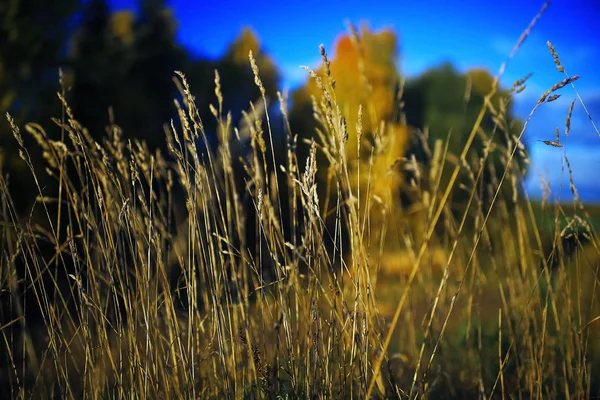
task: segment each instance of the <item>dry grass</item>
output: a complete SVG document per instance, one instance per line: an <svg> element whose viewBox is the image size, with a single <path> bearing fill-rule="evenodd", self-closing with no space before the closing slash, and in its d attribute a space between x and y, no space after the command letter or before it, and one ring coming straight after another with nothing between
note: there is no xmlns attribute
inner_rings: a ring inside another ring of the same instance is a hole
<svg viewBox="0 0 600 400"><path fill-rule="evenodd" d="M391 197L369 191L381 177L356 173L346 159L344 117L336 105L332 82L320 81L324 102L315 101L315 115L321 126L307 161L296 159L296 138L290 133L284 95L279 96L287 136L278 150L266 105L251 107L239 131L222 108L219 77L216 73L216 105L211 108L219 123L219 146L215 151L199 151L208 140L183 73L177 76L183 100L176 103L179 119L166 129L171 161L146 149L143 144L124 140L117 125L112 125L103 143L96 143L77 122L64 101L63 140L53 141L35 124L25 126L44 151L48 174L58 182L57 197L49 198L39 183L38 205L47 215L46 223L37 225L17 217L4 176L0 182L2 223L0 272L2 296L2 388L13 397L117 398L132 397L207 398L351 398L356 397L587 398L598 393L597 372L600 367L598 276L600 253L598 237L582 204L577 199L571 212L559 204L544 207L543 216L552 215L555 229L540 231L539 209L519 191L520 169L512 160L523 147L519 137L509 137L507 147L489 146L480 159L468 160L469 148L479 129L476 123L461 155L447 155L441 142L431 151L434 165L426 169L409 161L405 164L429 179L411 182L422 204L412 210L395 209ZM457 217L447 202L459 172L471 177L468 203ZM481 174L492 151L503 155L504 170L499 181L482 182ZM493 91L487 98L479 117L491 114L499 124L494 135L509 135L503 128L505 104L491 104ZM568 76L544 93L533 112L544 105L557 89L572 84L576 78ZM450 182L440 182L442 164L457 158ZM326 169L329 188L322 190L318 170ZM396 252L382 249L388 239L398 244ZM250 55L257 85L261 88L260 73ZM32 166L27 147L21 146L21 157ZM327 155L325 164L317 163L318 151ZM22 145L21 131L13 125L16 140ZM491 204L480 197L482 192L491 193ZM551 46L557 65L565 70ZM507 188L510 196L498 195Z"/></svg>

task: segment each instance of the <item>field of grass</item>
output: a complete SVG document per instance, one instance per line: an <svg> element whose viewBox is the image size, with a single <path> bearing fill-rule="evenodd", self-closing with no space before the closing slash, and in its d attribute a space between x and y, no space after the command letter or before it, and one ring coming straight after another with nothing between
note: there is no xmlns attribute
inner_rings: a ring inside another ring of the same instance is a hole
<svg viewBox="0 0 600 400"><path fill-rule="evenodd" d="M430 179L414 183L420 206L400 210L392 196L374 196L370 189L386 177L371 175L359 183L345 153L344 116L335 101L333 85L327 76L317 77L326 101L314 103L320 131L307 159L297 159L295 138L289 131L282 150L276 147L268 114L264 122L248 111L246 154L238 161L239 132L229 123L216 76L214 117L219 121L219 146L215 151L201 152L197 149L208 139L183 73L176 76L183 100L177 103L179 118L167 129L170 157L148 151L142 143L130 142L115 124L104 142L96 143L64 102L63 140L51 139L40 126L12 127L24 161L33 165L22 135L32 135L44 152L46 171L58 185L56 196L49 197L40 185L37 208L46 214L47 222L34 224L17 216L5 178L0 179L0 289L4 324L0 328L0 379L3 394L16 398L298 398L589 398L600 393L600 302L597 295L600 252L597 234L598 206L543 204L528 200L519 190L522 171L513 161L523 134L492 150L503 154L504 168L498 181L482 184L481 167L487 164L491 147L477 160L465 161L472 140L478 133L480 118L457 164L446 163L443 142L432 149L435 164L419 172ZM447 202L461 172L471 178L466 204L458 211ZM502 119L501 108L486 102L480 113ZM547 97L570 82L568 78L549 89L535 107L543 107ZM260 72L254 66L257 86L261 87ZM316 162L320 152L328 154L326 161ZM282 96L282 115L288 115ZM322 171L331 179L319 180Z"/></svg>

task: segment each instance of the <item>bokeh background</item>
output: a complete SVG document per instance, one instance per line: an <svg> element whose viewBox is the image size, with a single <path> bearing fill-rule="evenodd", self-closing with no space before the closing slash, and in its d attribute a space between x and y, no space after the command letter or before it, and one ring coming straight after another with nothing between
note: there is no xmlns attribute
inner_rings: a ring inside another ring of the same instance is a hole
<svg viewBox="0 0 600 400"><path fill-rule="evenodd" d="M10 112L19 124L34 120L51 132L51 117L61 116L62 109L55 92L60 91L58 68L62 69L66 97L75 115L95 136L102 135L109 120L108 108L112 107L116 120L127 136L142 138L153 148L164 144L163 126L174 114L172 99L177 94L172 79L174 69L185 72L211 125L208 104L212 101L215 67L221 72L228 109L243 110L256 93L251 73L247 67L248 49L259 49L259 66L269 91L286 90L291 92L306 85L309 76L300 66L318 67L321 63L318 47L322 42L334 59L337 40L348 31L348 22L361 26L365 24L375 33L385 28L397 36L397 63L400 74L409 81L445 64L462 74L473 68L484 69L495 75L523 31L542 6L543 1L433 1L426 3L394 1L282 1L90 0L59 0L52 3L42 0L11 0L0 3L3 42L0 46L0 110ZM543 91L564 78L556 69L545 42L552 41L569 75L581 75L575 86L593 119L600 119L600 45L600 6L593 0L553 1L519 51L510 62L501 82L508 89L517 80L532 72L526 90L513 96L513 116L524 121ZM537 110L523 139L533 159L524 185L532 198L541 199L545 192L541 177L549 184L552 198L568 202L572 197L562 155L567 154L571 163L574 180L582 200L587 203L600 202L600 188L596 177L600 162L600 138L578 99L575 104L568 141L564 136L564 122L569 105L577 95L570 86L559 91L563 97ZM25 167L18 156L12 135L6 121L1 121L0 163L3 173L11 173L13 187L25 197L25 188L29 184ZM548 146L538 140L554 140L557 126L561 131L563 148Z"/></svg>
<svg viewBox="0 0 600 400"><path fill-rule="evenodd" d="M391 28L398 34L400 51L399 60L401 71L408 78L413 78L444 62L450 62L462 73L473 67L483 67L495 74L506 59L523 31L540 9L544 1L516 1L434 0L426 3L403 1L267 1L217 1L172 0L168 2L178 23L177 40L196 55L218 60L243 27L250 27L256 32L261 43L280 69L282 88L294 89L306 83L307 73L298 66L304 65L315 67L321 62L317 46L322 43L331 50L336 38L347 31L346 21L354 23L367 22L372 29ZM551 40L570 75L580 74L582 78L575 85L593 119L600 119L600 26L600 4L593 0L560 1L553 1L521 49L510 63L501 82L508 87L529 73L533 73L527 84L528 88L515 98L515 116L525 119L543 92L563 77L556 70L546 44ZM554 140L556 127L564 128L565 113L574 95L572 88L565 88L563 97L535 113L525 137L534 162L525 183L531 198L541 198L543 191L539 174L549 183L554 196L569 202L572 196L561 158L563 152L535 140ZM583 202L600 202L600 188L596 172L600 166L600 140L580 103L576 102L573 117L573 127L566 150L572 165L575 183ZM133 0L109 0L113 10L137 10L138 4Z"/></svg>

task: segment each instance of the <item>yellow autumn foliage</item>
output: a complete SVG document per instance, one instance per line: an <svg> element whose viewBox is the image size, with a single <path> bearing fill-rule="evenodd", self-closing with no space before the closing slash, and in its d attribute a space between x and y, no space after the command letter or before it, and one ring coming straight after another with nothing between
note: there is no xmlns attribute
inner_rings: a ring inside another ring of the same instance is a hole
<svg viewBox="0 0 600 400"><path fill-rule="evenodd" d="M123 42L127 44L131 44L134 39L134 33L133 26L135 19L134 14L130 11L119 11L111 14L111 30L113 35L117 38Z"/></svg>
<svg viewBox="0 0 600 400"><path fill-rule="evenodd" d="M364 25L356 37L350 34L342 35L336 42L332 57L328 58L330 74L335 86L328 88L345 119L348 136L344 149L349 168L349 188L360 201L360 209L367 213L371 226L386 226L393 230L393 225L398 225L402 217L400 210L400 192L404 183L402 167L411 133L411 127L397 122L397 94L400 78L397 66L397 37L393 31L386 29L374 32ZM383 242L384 248L390 248L394 246L392 235L378 231L368 233L364 239L373 251L370 258L372 264L377 264L381 255L377 250ZM312 96L319 102L325 95L314 78L303 88L294 94L294 101L308 105ZM324 83L330 81L327 75L327 67L324 63L315 71ZM361 117L359 122L359 111L362 107Z"/></svg>
<svg viewBox="0 0 600 400"><path fill-rule="evenodd" d="M373 32L367 27L363 27L360 32L360 37L358 41L350 35L343 35L337 41L334 51L334 57L330 62L331 75L336 83L335 90L336 102L341 108L347 122L349 138L345 148L348 158L354 160L358 147L356 126L358 122L358 107L363 106L363 116L362 120L363 132L372 133L377 130L381 121L391 121L394 115L395 97L399 76L397 70L397 40L395 34L390 30L383 30L379 32ZM305 89L306 93L303 97L307 100L312 94L319 98L322 94L314 80L310 80ZM325 67L321 66L317 72L320 76L324 77Z"/></svg>

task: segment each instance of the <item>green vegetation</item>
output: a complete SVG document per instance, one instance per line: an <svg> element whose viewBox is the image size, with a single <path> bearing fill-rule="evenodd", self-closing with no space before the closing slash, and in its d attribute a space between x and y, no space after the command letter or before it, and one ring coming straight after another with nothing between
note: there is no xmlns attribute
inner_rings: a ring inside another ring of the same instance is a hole
<svg viewBox="0 0 600 400"><path fill-rule="evenodd" d="M331 60L322 46L322 68L308 72L312 82L297 92L289 110L286 95L276 92L277 70L250 31L245 31L220 61L193 59L176 47L161 2L149 1L138 22L125 14L110 16L100 0L87 5L98 8L73 37L73 68L61 76L57 117L47 129L43 114L15 114L19 104L7 101L7 126L19 158L5 162L4 168L31 176L29 192L35 202L30 208L3 170L0 180L0 380L4 394L17 398L158 398L589 398L600 393L600 302L598 298L599 241L596 230L598 211L575 200L572 205L533 203L520 189L528 157L521 140L528 124L511 116L510 101L525 81L503 90L487 72L473 71L464 76L444 67L404 85L392 61L396 42L393 33L353 29L339 40L336 58ZM532 113L544 106L555 92L578 78L565 77L541 96ZM93 75L86 67L108 54L123 63L114 69L99 65ZM169 87L166 81L179 64L184 66ZM148 42L161 43L155 55L147 54ZM164 69L141 71L150 59ZM112 105L114 114L104 120L103 110ZM212 73L209 97L205 73ZM116 96L116 86L132 98ZM137 118L150 112L156 121Z"/></svg>

